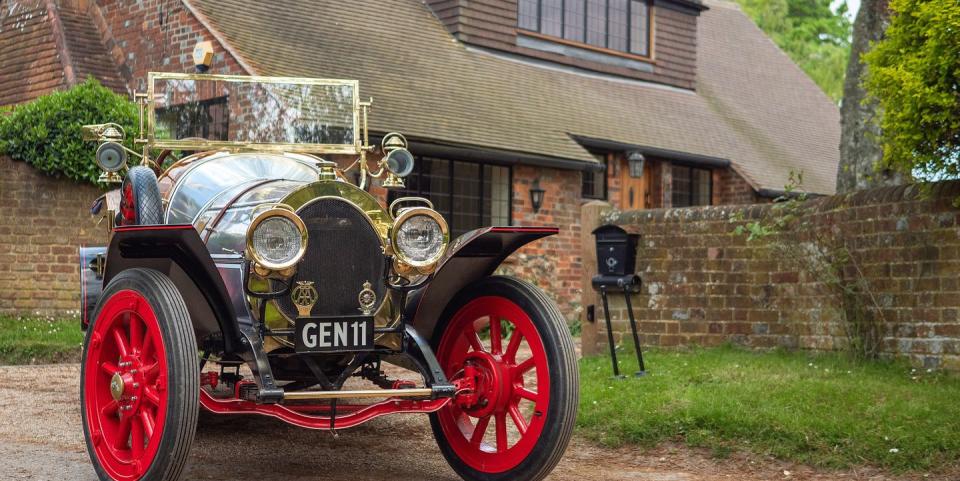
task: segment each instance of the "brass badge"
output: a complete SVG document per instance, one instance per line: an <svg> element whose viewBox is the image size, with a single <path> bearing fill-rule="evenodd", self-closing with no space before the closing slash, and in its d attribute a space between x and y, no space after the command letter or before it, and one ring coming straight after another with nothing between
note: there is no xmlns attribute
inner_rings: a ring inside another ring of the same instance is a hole
<svg viewBox="0 0 960 481"><path fill-rule="evenodd" d="M292 291L291 296L291 300L297 308L299 317L309 316L319 297L318 293L314 286L312 281L297 281L297 284Z"/></svg>
<svg viewBox="0 0 960 481"><path fill-rule="evenodd" d="M361 308L359 308L364 315L369 315L371 314L377 300L376 293L373 291L371 283L368 281L363 284L363 288L358 295L358 300Z"/></svg>

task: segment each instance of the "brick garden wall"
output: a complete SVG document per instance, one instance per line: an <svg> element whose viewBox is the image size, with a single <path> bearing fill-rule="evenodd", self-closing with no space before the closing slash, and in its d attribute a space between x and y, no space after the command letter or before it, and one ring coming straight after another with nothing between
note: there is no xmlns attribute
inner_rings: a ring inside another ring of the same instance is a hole
<svg viewBox="0 0 960 481"><path fill-rule="evenodd" d="M502 272L517 276L537 284L555 299L569 322L583 318L583 309L581 301L583 281L584 265L582 255L582 245L592 246L591 228L583 232L581 228L580 209L586 200L581 195L581 172L518 165L513 171L513 225L552 225L560 227L560 234L536 242L521 249L507 260ZM714 185L719 186L713 200L715 204L750 203L759 201L750 185L732 169L716 169ZM609 199L620 199L620 170L628 168L623 154L608 155L607 186ZM535 214L530 204L529 189L534 179L539 179L541 188L546 192L542 208ZM664 196L665 188L659 183L651 187L653 199L669 198L669 192ZM655 173L652 178L660 178L661 172L669 171L669 164L654 162ZM582 244L583 235L588 237L587 242Z"/></svg>
<svg viewBox="0 0 960 481"><path fill-rule="evenodd" d="M76 313L79 309L80 296L78 250L80 244L105 244L106 230L95 226L89 212L89 205L102 193L96 187L48 177L25 163L0 155L0 205L6 210L0 218L0 313L14 313L52 315Z"/></svg>
<svg viewBox="0 0 960 481"><path fill-rule="evenodd" d="M802 265L775 245L800 246L792 252L813 252L817 246L846 246L853 262L844 263L844 277L862 280L867 289L856 297L864 303L863 317L880 327L882 354L909 358L914 364L960 370L960 211L951 204L960 194L960 181L933 184L927 196L917 187L887 188L809 201L803 206L802 227L748 243L745 235L733 234L737 225L775 215L772 205L736 206L636 211L614 215L613 222L632 226L642 233L636 265L644 283L641 293L632 299L644 345L714 345L727 342L758 348L782 347L821 350L838 350L847 346L849 327L844 315L851 304L844 304L836 286L823 273ZM593 352L606 348L602 311L598 309L597 321L584 327L584 351ZM584 207L584 231L600 223L609 206L594 202ZM622 299L611 304L617 342L628 330ZM584 265L592 273L596 262L592 241L584 238ZM593 291L584 292L583 304L600 304ZM744 222L731 222L731 215L743 216Z"/></svg>

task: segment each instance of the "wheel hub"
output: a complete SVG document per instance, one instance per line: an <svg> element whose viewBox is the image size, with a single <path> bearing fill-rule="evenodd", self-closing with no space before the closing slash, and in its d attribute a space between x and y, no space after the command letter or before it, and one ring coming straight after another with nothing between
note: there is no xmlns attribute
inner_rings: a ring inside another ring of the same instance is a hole
<svg viewBox="0 0 960 481"><path fill-rule="evenodd" d="M144 382L142 370L142 363L137 355L122 357L118 363L118 369L111 379L110 386L111 397L119 404L120 417L136 414L143 398L143 386Z"/></svg>
<svg viewBox="0 0 960 481"><path fill-rule="evenodd" d="M496 410L500 410L509 398L509 387L502 381L506 376L508 368L499 357L486 352L473 351L466 356L465 365L471 366L476 374L475 388L476 398L474 405L465 407L464 411L469 415L475 417L484 417Z"/></svg>
<svg viewBox="0 0 960 481"><path fill-rule="evenodd" d="M110 389L111 395L115 401L119 401L123 394L125 389L125 385L122 377L119 372L113 375L110 385Z"/></svg>

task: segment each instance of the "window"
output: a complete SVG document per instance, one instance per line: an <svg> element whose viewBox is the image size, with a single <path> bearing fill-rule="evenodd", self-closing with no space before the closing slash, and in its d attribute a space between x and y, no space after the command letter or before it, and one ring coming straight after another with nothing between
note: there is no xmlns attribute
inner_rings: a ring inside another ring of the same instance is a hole
<svg viewBox="0 0 960 481"><path fill-rule="evenodd" d="M224 96L211 99L175 105L165 108L158 108L156 112L157 129L177 130L170 137L180 139L191 137L197 137L210 140L228 140L229 119L228 102L228 97Z"/></svg>
<svg viewBox="0 0 960 481"><path fill-rule="evenodd" d="M436 210L442 214L450 226L452 238L475 228L492 225L509 225L511 208L511 172L509 167L432 158L418 158L416 169L411 175L405 178L406 189L390 190L389 201L406 196L417 196L424 197L432 201Z"/></svg>
<svg viewBox="0 0 960 481"><path fill-rule="evenodd" d="M712 204L712 170L704 169L674 165L672 169L671 199L673 207L682 207L708 205Z"/></svg>
<svg viewBox="0 0 960 481"><path fill-rule="evenodd" d="M605 200L607 196L607 173L605 168L603 171L586 171L582 172L582 198L597 199ZM594 155L601 164L606 166L605 156L601 154Z"/></svg>
<svg viewBox="0 0 960 481"><path fill-rule="evenodd" d="M650 53L650 11L649 0L520 0L518 7L518 26L522 29L593 46L648 57Z"/></svg>

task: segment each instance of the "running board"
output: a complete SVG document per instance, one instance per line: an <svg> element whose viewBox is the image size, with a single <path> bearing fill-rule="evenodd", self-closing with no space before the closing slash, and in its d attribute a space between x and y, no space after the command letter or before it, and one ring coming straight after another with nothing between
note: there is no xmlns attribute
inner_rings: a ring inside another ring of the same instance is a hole
<svg viewBox="0 0 960 481"><path fill-rule="evenodd" d="M429 388L415 388L411 389L386 389L364 390L342 390L320 391L303 391L285 392L282 399L286 401L307 400L340 399L396 398L408 398L421 397L423 398L446 397L441 395L443 391Z"/></svg>

